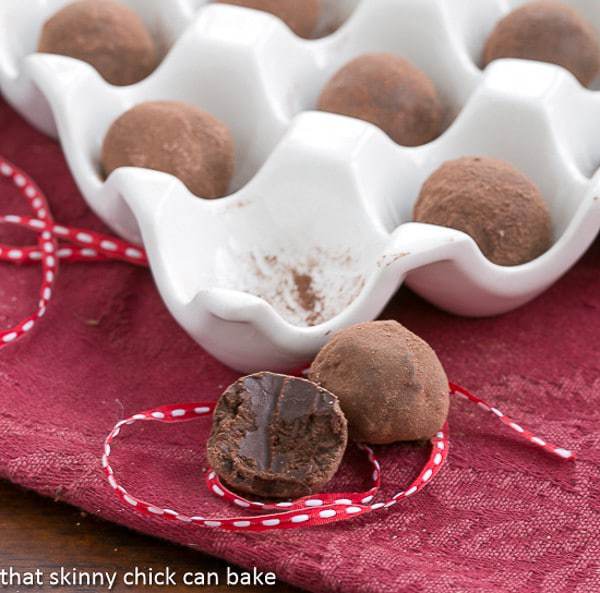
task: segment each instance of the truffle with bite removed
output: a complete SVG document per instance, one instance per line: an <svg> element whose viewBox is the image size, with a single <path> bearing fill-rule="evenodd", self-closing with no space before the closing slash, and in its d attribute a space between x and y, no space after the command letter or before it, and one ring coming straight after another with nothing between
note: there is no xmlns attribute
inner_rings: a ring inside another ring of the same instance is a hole
<svg viewBox="0 0 600 593"><path fill-rule="evenodd" d="M215 409L212 431L208 444L208 461L222 481L237 491L256 497L271 499L298 498L316 492L331 479L340 465L347 443L347 423L337 398L326 390L305 379L265 372L240 378L224 392Z"/></svg>

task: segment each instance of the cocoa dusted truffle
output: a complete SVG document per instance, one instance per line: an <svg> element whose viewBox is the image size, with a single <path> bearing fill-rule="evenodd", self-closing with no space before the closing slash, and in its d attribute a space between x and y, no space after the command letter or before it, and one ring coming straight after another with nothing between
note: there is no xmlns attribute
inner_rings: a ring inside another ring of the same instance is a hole
<svg viewBox="0 0 600 593"><path fill-rule="evenodd" d="M317 105L320 110L353 117L367 121L379 127L399 144L407 146L423 145L441 135L444 117L444 110L433 82L420 70L405 59L386 53L374 53L363 55L351 61L335 74L322 91Z"/></svg>
<svg viewBox="0 0 600 593"><path fill-rule="evenodd" d="M264 372L241 378L223 393L215 409L212 432L208 444L208 461L222 480L237 491L263 498L296 498L308 495L318 490L330 480L338 469L347 445L347 423L336 397L326 390L305 379Z"/></svg>
<svg viewBox="0 0 600 593"><path fill-rule="evenodd" d="M282 20L298 35L305 38L309 38L313 36L317 27L321 9L321 0L217 0L218 3L225 3L263 11L270 13L278 17Z"/></svg>
<svg viewBox="0 0 600 593"><path fill-rule="evenodd" d="M119 167L131 166L152 169L172 174L181 180L193 194L205 198L219 198L227 193L234 170L234 144L229 129L213 116L189 104L171 101L143 102L124 113L111 126L104 140L101 157L102 166L106 176Z"/></svg>
<svg viewBox="0 0 600 593"><path fill-rule="evenodd" d="M431 437L443 427L447 417L449 406L449 386L445 372L435 353L428 344L395 321L377 321L353 326L336 334L317 356L310 369L309 378L336 395L348 421L350 437L360 442L379 444L426 439Z"/></svg>
<svg viewBox="0 0 600 593"><path fill-rule="evenodd" d="M78 0L59 11L44 24L37 51L68 56L82 60L92 65L107 82L116 85L129 85L144 79L157 67L159 59L156 45L141 19L131 9L112 0Z"/></svg>
<svg viewBox="0 0 600 593"><path fill-rule="evenodd" d="M552 239L552 225L548 208L537 186L519 171L506 162L486 157L464 157L445 163L431 175L422 188L414 209L414 221L455 228L468 234L474 239L485 256L496 264L507 266L519 265L535 259L551 247Z"/></svg>
<svg viewBox="0 0 600 593"><path fill-rule="evenodd" d="M552 0L542 0L528 3L510 13L498 23L486 43L484 53L484 66L497 59L504 58L520 58L552 63L562 66L575 75L582 85L588 86L600 71L600 45L597 40L597 34L593 29L573 8Z"/></svg>

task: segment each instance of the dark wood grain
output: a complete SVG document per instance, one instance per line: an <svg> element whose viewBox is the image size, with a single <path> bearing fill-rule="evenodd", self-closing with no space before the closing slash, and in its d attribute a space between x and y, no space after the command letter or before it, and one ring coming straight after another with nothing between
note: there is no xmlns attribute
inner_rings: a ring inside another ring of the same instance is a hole
<svg viewBox="0 0 600 593"><path fill-rule="evenodd" d="M134 568L161 570L168 566L181 575L187 571L216 572L220 575L221 586L215 587L187 587L182 584L164 589L175 592L203 591L237 593L279 592L284 593L300 593L300 591L278 581L275 586L255 587L227 587L224 583L227 564L193 550L174 545L130 531L81 512L70 506L44 498L0 480L0 569L12 567L21 572L40 569L47 575L54 570L74 567L83 571L118 571L121 576ZM75 588L47 587L34 589L13 587L3 589L0 585L0 590L13 591L50 590L58 593L99 591L95 588ZM121 592L141 591L146 589L126 587L121 582L112 591ZM147 590L161 590L158 586Z"/></svg>

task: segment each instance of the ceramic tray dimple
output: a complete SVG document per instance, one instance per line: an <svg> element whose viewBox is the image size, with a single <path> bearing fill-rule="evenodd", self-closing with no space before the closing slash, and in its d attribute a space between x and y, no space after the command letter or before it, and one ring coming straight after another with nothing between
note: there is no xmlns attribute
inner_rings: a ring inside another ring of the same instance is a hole
<svg viewBox="0 0 600 593"><path fill-rule="evenodd" d="M497 20L517 2L489 0L467 3L457 0L363 0L355 6L347 3L349 18L334 34L314 41L301 40L272 15L225 5L204 6L154 74L135 86L118 88L105 83L89 65L62 56L34 55L24 60L24 70L49 100L69 164L89 205L125 238L144 241L161 294L175 317L200 344L226 363L241 370L288 369L310 358L333 332L352 323L376 317L403 280L429 300L453 312L469 315L492 315L517 307L546 289L581 256L600 228L600 175L594 175L600 163L600 93L582 89L571 75L557 66L516 60L499 60L482 72L477 65L485 38ZM554 247L537 260L515 268L498 267L485 259L471 238L453 229L410 223L412 208L424 179L445 160L469 154L487 155L508 160L537 183L550 207L555 231ZM104 180L98 163L101 142L112 121L134 104L156 98L188 101L216 115L231 128L236 142L236 174L230 196L214 202L192 196L179 181L163 173L125 167ZM309 112L330 75L350 59L368 51L388 51L409 58L433 79L447 107L447 128L440 138L424 147L402 148L371 124L331 114ZM578 0L592 12L594 1Z"/></svg>

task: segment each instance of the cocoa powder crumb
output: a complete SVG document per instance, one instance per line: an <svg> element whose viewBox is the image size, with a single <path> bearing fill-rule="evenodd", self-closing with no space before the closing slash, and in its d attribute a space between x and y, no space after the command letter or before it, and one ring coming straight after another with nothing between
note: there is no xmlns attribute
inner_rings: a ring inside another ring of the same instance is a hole
<svg viewBox="0 0 600 593"><path fill-rule="evenodd" d="M318 298L314 291L312 286L313 280L311 276L306 274L302 274L295 270L292 270L292 273L295 285L299 298L300 305L307 311L314 311Z"/></svg>

